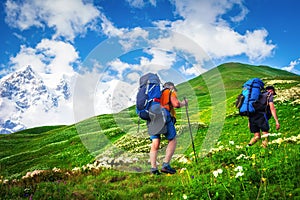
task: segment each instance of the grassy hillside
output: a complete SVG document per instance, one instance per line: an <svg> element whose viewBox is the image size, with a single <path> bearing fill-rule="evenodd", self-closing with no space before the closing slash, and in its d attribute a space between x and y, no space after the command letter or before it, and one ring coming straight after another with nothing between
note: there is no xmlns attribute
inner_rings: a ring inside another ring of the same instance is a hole
<svg viewBox="0 0 300 200"><path fill-rule="evenodd" d="M174 175L151 176L148 171L150 166L148 161L150 145L144 121L138 130L138 120L133 107L127 109L115 115L100 115L70 126L40 127L26 130L8 135L0 135L0 198L7 199L20 199L24 198L39 199L199 199L300 199L300 183L299 178L300 156L299 115L300 77L290 73L265 66L254 66L237 63L226 63L204 74L178 86L179 97L186 97L190 100L188 110L198 159L196 163L191 145L185 107L177 111L178 121L176 126L178 134L178 146L172 164L179 171ZM278 132L274 129L274 120L270 119L271 131L270 143L267 149L260 148L260 141L251 148L244 148L251 137L247 125L247 118L239 116L234 106L235 98L241 91L241 86L248 78L258 77L264 80L266 85L271 84L277 88L275 102L281 128ZM160 164L165 150L166 140L161 145L159 160Z"/></svg>

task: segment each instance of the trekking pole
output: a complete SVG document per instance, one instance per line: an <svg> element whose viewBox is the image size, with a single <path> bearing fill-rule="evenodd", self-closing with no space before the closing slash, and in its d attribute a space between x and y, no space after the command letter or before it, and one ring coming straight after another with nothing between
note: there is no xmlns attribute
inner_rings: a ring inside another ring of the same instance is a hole
<svg viewBox="0 0 300 200"><path fill-rule="evenodd" d="M190 137L191 135L192 146L194 153L196 164L197 162L197 158L195 148L193 139L191 126L188 112L188 107L186 99L186 97L184 97L186 112L187 118L189 127Z"/></svg>
<svg viewBox="0 0 300 200"><path fill-rule="evenodd" d="M138 122L138 126L137 133L139 133L140 127L140 118L139 116Z"/></svg>

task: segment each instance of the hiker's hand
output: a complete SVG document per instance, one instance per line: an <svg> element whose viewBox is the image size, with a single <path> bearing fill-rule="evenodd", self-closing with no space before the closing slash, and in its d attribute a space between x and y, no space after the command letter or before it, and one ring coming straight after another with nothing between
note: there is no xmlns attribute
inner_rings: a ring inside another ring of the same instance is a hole
<svg viewBox="0 0 300 200"><path fill-rule="evenodd" d="M183 102L185 106L188 106L188 98L187 100L185 97Z"/></svg>
<svg viewBox="0 0 300 200"><path fill-rule="evenodd" d="M279 130L280 126L280 124L278 123L276 123L276 130Z"/></svg>

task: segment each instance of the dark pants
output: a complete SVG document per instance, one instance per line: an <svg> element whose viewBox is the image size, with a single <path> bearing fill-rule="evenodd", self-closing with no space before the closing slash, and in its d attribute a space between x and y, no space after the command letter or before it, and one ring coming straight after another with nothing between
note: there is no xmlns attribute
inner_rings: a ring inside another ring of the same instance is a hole
<svg viewBox="0 0 300 200"><path fill-rule="evenodd" d="M251 133L256 133L261 131L264 132L268 132L270 127L269 126L268 120L266 115L267 114L263 112L260 112L256 113L251 116L249 116L250 129Z"/></svg>

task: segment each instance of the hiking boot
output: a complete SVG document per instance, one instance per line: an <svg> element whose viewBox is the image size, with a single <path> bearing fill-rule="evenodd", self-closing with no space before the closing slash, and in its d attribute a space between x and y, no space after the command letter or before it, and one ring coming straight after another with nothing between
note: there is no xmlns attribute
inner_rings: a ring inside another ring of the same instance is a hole
<svg viewBox="0 0 300 200"><path fill-rule="evenodd" d="M167 166L162 167L161 172L165 173L174 174L176 173L176 170L170 167L172 166L169 165L165 165Z"/></svg>
<svg viewBox="0 0 300 200"><path fill-rule="evenodd" d="M246 145L246 148L248 148L252 146L253 145L249 143L249 144Z"/></svg>
<svg viewBox="0 0 300 200"><path fill-rule="evenodd" d="M151 174L156 175L160 175L162 173L160 171L156 169L157 170L151 170Z"/></svg>

